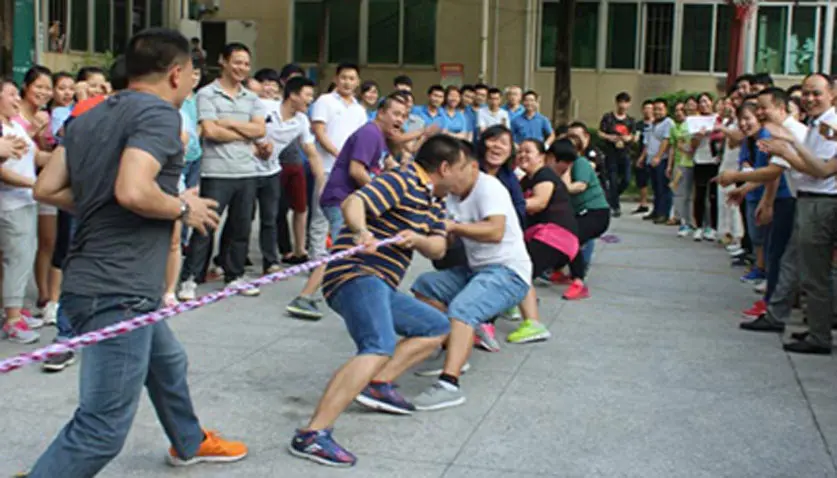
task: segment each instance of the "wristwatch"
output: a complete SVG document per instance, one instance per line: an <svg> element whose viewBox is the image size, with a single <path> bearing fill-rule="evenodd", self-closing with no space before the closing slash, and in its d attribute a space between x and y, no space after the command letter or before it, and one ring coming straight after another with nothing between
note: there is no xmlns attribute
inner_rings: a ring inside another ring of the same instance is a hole
<svg viewBox="0 0 837 478"><path fill-rule="evenodd" d="M186 222L191 209L189 205L185 200L181 199L180 202L180 213L178 217L179 221Z"/></svg>

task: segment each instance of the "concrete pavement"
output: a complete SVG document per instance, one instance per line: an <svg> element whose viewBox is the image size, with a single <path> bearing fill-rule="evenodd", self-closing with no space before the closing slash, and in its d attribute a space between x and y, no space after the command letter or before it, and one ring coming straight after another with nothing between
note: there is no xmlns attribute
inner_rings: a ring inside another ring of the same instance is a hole
<svg viewBox="0 0 837 478"><path fill-rule="evenodd" d="M283 308L303 284L301 278L264 288L261 298L235 298L170 320L189 354L191 392L203 424L229 437L245 439L252 454L240 464L179 469L167 468L162 459L168 445L148 400L144 399L123 453L100 475L104 477L361 477L365 478L636 477L837 477L833 455L837 452L837 363L834 358L785 355L778 335L745 333L737 328L738 312L757 297L737 279L742 270L730 268L725 253L716 245L675 238L673 229L626 217L614 221L610 231L622 238L619 244L598 243L589 283L593 298L572 304L560 300L561 286L540 287L541 312L554 336L548 343L506 347L498 354L475 351L471 371L461 380L469 400L463 407L402 418L371 413L354 404L338 423L335 437L360 457L356 469L333 470L291 457L285 450L293 430L307 419L333 370L352 354L354 348L339 318L330 312L319 324L285 318ZM58 375L44 375L35 366L0 377L0 392L5 408L0 418L0 478L22 470L32 463L71 414L77 402L77 365ZM432 381L408 375L400 382L407 397L416 394ZM2 342L0 356L9 356L26 348ZM416 261L405 284L430 265L425 261ZM515 326L502 321L497 327L504 334Z"/></svg>

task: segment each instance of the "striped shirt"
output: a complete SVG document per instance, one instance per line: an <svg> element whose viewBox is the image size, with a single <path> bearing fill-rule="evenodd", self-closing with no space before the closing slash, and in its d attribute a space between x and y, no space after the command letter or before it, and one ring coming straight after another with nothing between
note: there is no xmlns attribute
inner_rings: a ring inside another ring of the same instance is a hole
<svg viewBox="0 0 837 478"><path fill-rule="evenodd" d="M392 171L377 177L364 187L353 193L363 201L366 210L368 230L379 240L394 237L398 232L409 229L424 235L445 235L444 208L441 200L434 198L427 173L418 165L413 163L399 170ZM393 288L397 288L412 260L412 250L393 245L380 246L373 254L363 253L332 262L327 266L322 287L323 293L326 298L344 283L361 276L377 276ZM354 247L353 233L345 225L333 247L333 252L340 252Z"/></svg>

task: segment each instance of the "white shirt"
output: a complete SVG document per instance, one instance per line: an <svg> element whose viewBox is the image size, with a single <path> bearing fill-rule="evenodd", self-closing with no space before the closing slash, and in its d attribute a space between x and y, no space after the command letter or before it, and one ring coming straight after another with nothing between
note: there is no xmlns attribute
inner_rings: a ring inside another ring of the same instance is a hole
<svg viewBox="0 0 837 478"><path fill-rule="evenodd" d="M717 160L713 157L710 145L710 139L707 134L699 143L693 154L692 159L695 165L716 164Z"/></svg>
<svg viewBox="0 0 837 478"><path fill-rule="evenodd" d="M264 175L271 175L282 170L279 158L281 152L298 139L304 144L311 144L315 141L308 118L304 113L298 112L288 119L283 121L281 114L281 101L267 100L271 102L267 110L266 121L266 135L264 140L269 141L273 144L273 151L271 157L265 163L270 172Z"/></svg>
<svg viewBox="0 0 837 478"><path fill-rule="evenodd" d="M740 147L736 147L734 148L730 146L730 140L727 138L719 170L722 171L739 171L739 159ZM737 130L738 126L736 121L734 121L726 126L731 130Z"/></svg>
<svg viewBox="0 0 837 478"><path fill-rule="evenodd" d="M796 198L799 180L803 173L793 170L790 164L784 158L776 156L771 156L770 160L770 164L774 164L786 170L783 174L792 193ZM809 128L789 115L781 125L789 130L796 140L800 142L805 142ZM788 145L788 149L792 149L792 145Z"/></svg>
<svg viewBox="0 0 837 478"><path fill-rule="evenodd" d="M448 211L456 222L465 224L480 222L491 216L505 216L505 232L501 243L482 243L466 238L462 238L464 244L469 266L473 270L492 265L503 265L517 273L527 284L531 284L532 264L525 245L524 238L509 192L497 178L480 172L471 192L463 199L451 194L447 195L446 204Z"/></svg>
<svg viewBox="0 0 837 478"><path fill-rule="evenodd" d="M487 128L495 125L502 124L502 125L510 128L510 119L507 111L501 107L497 112L491 112L487 106L483 106L478 112L477 123L479 128Z"/></svg>
<svg viewBox="0 0 837 478"><path fill-rule="evenodd" d="M804 144L816 158L826 161L832 160L837 154L837 143L830 141L821 135L819 131L820 124L824 121L831 123L837 122L837 113L835 113L835 108L832 107L813 121L807 132L805 139ZM837 183L834 176L824 179L820 179L796 172L795 177L798 191L821 194L837 195Z"/></svg>
<svg viewBox="0 0 837 478"><path fill-rule="evenodd" d="M36 173L35 156L36 148L23 126L13 121L8 124L2 124L3 136L16 136L24 139L28 144L28 149L26 154L19 159L9 159L0 165L4 170L14 172L20 175L33 180L37 177ZM33 197L33 192L32 188L26 188L10 186L0 181L0 210L5 211L12 211L27 206L37 204Z"/></svg>
<svg viewBox="0 0 837 478"><path fill-rule="evenodd" d="M326 135L338 151L342 148L345 142L354 132L368 121L367 112L354 97L349 104L335 91L320 96L313 105L311 113L311 122L321 122L325 124L325 131ZM336 157L326 152L318 143L318 151L321 156L326 174L331 173Z"/></svg>

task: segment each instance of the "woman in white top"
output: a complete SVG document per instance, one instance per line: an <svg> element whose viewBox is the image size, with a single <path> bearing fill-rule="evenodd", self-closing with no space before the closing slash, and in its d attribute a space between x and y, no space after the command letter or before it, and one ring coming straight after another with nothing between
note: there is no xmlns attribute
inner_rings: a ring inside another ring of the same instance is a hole
<svg viewBox="0 0 837 478"><path fill-rule="evenodd" d="M718 232L728 251L732 254L742 254L741 242L744 236L744 227L740 207L727 201L727 194L736 188L735 184L724 187L719 187L719 192L717 200L719 213L718 222ZM722 120L718 129L724 136L724 144L721 156L722 160L719 167L719 172L739 170L738 162L740 147L740 142L730 137L730 131L737 131L737 123L735 119L735 110L740 99L736 92L732 95L725 99L725 105Z"/></svg>
<svg viewBox="0 0 837 478"><path fill-rule="evenodd" d="M50 153L40 152L24 127L11 119L20 114L21 98L17 87L12 81L4 80L0 84L0 124L3 136L15 136L27 142L27 151L18 159L9 159L0 165L0 250L2 254L3 275L2 280L2 295L6 318L2 331L5 338L18 343L31 343L39 340L39 334L31 329L42 326L44 322L22 315L26 287L32 274L37 242L38 207L32 193L36 178L36 167L45 165Z"/></svg>
<svg viewBox="0 0 837 478"><path fill-rule="evenodd" d="M718 155L712 150L710 134L713 132L708 130L692 134L692 149L693 153L695 193L694 200L694 218L696 227L694 237L696 241L705 240L712 241L716 240L716 233L718 217L717 188L711 181L717 174L719 161ZM707 93L703 93L698 96L698 114L702 116L714 116L713 109L713 98ZM707 199L710 207L707 222L706 211Z"/></svg>

